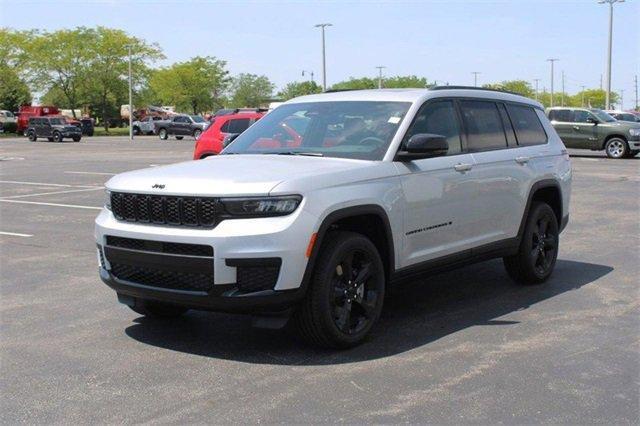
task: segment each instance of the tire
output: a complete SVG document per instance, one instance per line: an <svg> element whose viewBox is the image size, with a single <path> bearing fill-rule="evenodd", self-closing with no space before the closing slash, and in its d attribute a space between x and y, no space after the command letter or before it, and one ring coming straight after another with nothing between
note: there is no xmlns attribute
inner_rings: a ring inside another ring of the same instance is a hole
<svg viewBox="0 0 640 426"><path fill-rule="evenodd" d="M73 141L75 142L79 142L81 139L81 137L73 137Z"/></svg>
<svg viewBox="0 0 640 426"><path fill-rule="evenodd" d="M58 132L54 132L53 135L53 141L56 142L62 142L63 140L62 134Z"/></svg>
<svg viewBox="0 0 640 426"><path fill-rule="evenodd" d="M161 140L167 140L168 138L168 133L166 129L162 128L158 130L158 135Z"/></svg>
<svg viewBox="0 0 640 426"><path fill-rule="evenodd" d="M175 136L176 140L182 140L183 138L183 136Z"/></svg>
<svg viewBox="0 0 640 426"><path fill-rule="evenodd" d="M135 303L134 306L129 306L133 311L141 315L154 318L177 318L189 310L183 307L140 299L135 299Z"/></svg>
<svg viewBox="0 0 640 426"><path fill-rule="evenodd" d="M202 133L203 132L199 129L195 129L197 130L194 130L193 135L194 139L198 139Z"/></svg>
<svg viewBox="0 0 640 426"><path fill-rule="evenodd" d="M36 133L33 131L29 131L27 135L28 138L30 142L35 142L37 139Z"/></svg>
<svg viewBox="0 0 640 426"><path fill-rule="evenodd" d="M383 306L385 287L384 267L377 249L369 239L357 233L337 231L327 235L326 243L322 246L305 299L293 316L293 323L302 339L313 345L328 348L347 348L360 344L364 339L379 317ZM346 278L351 270L351 280Z"/></svg>
<svg viewBox="0 0 640 426"><path fill-rule="evenodd" d="M139 127L135 126L134 126L132 130L134 135L140 135L141 132Z"/></svg>
<svg viewBox="0 0 640 426"><path fill-rule="evenodd" d="M629 148L627 143L623 138L613 137L606 142L605 147L605 152L608 157L614 159L620 159L626 157L629 151Z"/></svg>
<svg viewBox="0 0 640 426"><path fill-rule="evenodd" d="M549 278L555 266L559 245L559 229L557 219L553 210L548 204L541 202L533 202L528 216L518 253L512 256L503 258L504 265L509 276L518 283L526 285L534 285L543 283Z"/></svg>

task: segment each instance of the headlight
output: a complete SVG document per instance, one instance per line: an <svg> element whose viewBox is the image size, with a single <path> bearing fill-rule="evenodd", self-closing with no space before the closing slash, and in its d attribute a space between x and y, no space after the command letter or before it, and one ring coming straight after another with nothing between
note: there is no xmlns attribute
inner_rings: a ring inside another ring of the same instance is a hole
<svg viewBox="0 0 640 426"><path fill-rule="evenodd" d="M111 191L107 190L105 190L105 196L104 207L108 209L109 210L111 210Z"/></svg>
<svg viewBox="0 0 640 426"><path fill-rule="evenodd" d="M248 217L262 217L287 215L295 211L303 197L296 195L291 196L254 198L224 198L220 200L224 206L226 213L231 216Z"/></svg>
<svg viewBox="0 0 640 426"><path fill-rule="evenodd" d="M640 128L633 128L629 130L629 134L632 136L640 136Z"/></svg>

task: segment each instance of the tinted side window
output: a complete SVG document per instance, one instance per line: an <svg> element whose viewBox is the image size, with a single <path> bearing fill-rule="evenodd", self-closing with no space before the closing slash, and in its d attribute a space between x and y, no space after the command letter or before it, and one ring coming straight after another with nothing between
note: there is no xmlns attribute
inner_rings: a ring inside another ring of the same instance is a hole
<svg viewBox="0 0 640 426"><path fill-rule="evenodd" d="M511 119L515 131L519 146L524 146L541 144L545 144L547 140L547 137L542 125L534 109L530 107L515 105L507 105L507 109Z"/></svg>
<svg viewBox="0 0 640 426"><path fill-rule="evenodd" d="M230 121L226 121L221 127L220 131L224 133L229 133L229 129Z"/></svg>
<svg viewBox="0 0 640 426"><path fill-rule="evenodd" d="M438 101L427 104L419 111L411 127L408 131L403 142L403 147L412 135L423 133L428 133L442 135L446 137L449 144L448 155L455 154L461 152L460 128L453 103L452 101Z"/></svg>
<svg viewBox="0 0 640 426"><path fill-rule="evenodd" d="M241 133L248 128L250 123L250 119L248 118L244 118L242 119L238 119L230 120L229 124L229 128L228 132L231 133Z"/></svg>
<svg viewBox="0 0 640 426"><path fill-rule="evenodd" d="M468 149L470 152L474 152L506 148L507 144L504 130L498 109L495 103L483 101L461 101L460 105L466 132Z"/></svg>
<svg viewBox="0 0 640 426"><path fill-rule="evenodd" d="M568 122L573 122L574 120L574 114L573 110L551 110L549 113L549 121Z"/></svg>
<svg viewBox="0 0 640 426"><path fill-rule="evenodd" d="M592 114L587 111L581 110L576 110L575 113L574 118L574 122L581 123L586 123L589 117L593 117Z"/></svg>
<svg viewBox="0 0 640 426"><path fill-rule="evenodd" d="M504 104L498 104L498 106L503 123L508 144L509 147L516 147L517 143L515 133L512 124L511 120L508 114Z"/></svg>

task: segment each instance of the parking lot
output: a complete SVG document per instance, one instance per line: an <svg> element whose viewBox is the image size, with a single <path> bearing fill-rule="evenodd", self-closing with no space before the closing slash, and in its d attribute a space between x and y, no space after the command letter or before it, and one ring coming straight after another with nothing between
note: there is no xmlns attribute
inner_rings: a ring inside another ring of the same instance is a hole
<svg viewBox="0 0 640 426"><path fill-rule="evenodd" d="M155 137L139 137L132 143L121 137L93 137L78 143L29 143L26 138L0 139L0 216L1 376L0 415L3 423L153 422L272 423L334 422L355 423L634 423L639 422L640 376L640 289L640 159L608 160L602 152L573 151L574 180L569 225L561 238L561 249L555 273L545 286L520 288L509 281L500 261L496 260L429 277L399 289L388 302L380 322L365 345L343 352L316 350L296 341L288 332L251 329L248 317L193 311L177 321L149 321L116 302L115 293L99 280L92 223L103 202L103 184L115 173L191 159L194 140L160 141Z"/></svg>

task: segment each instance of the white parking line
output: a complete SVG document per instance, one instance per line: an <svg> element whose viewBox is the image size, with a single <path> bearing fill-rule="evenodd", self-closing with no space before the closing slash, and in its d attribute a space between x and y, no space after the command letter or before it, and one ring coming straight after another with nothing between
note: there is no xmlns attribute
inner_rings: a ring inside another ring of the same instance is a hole
<svg viewBox="0 0 640 426"><path fill-rule="evenodd" d="M70 208L85 209L98 210L102 210L102 207L88 206L77 205L61 204L56 203L36 202L18 200L0 199L0 202L13 203L20 204L41 205L46 206L63 207Z"/></svg>
<svg viewBox="0 0 640 426"><path fill-rule="evenodd" d="M14 233L10 232L6 232L0 231L0 235L14 236L23 237L31 237L34 236L30 234Z"/></svg>
<svg viewBox="0 0 640 426"><path fill-rule="evenodd" d="M111 173L93 172L73 171L64 171L64 173L71 174L78 174L95 175L99 175L114 176L115 174L116 173Z"/></svg>
<svg viewBox="0 0 640 426"><path fill-rule="evenodd" d="M32 182L16 181L0 180L0 183L15 184L27 185L44 186L60 187L81 188L95 188L95 185L76 185L62 184L46 183Z"/></svg>
<svg viewBox="0 0 640 426"><path fill-rule="evenodd" d="M93 188L89 188L61 191L47 192L42 193L28 194L9 196L2 197L1 199L11 199L22 198L47 195L62 194L74 193L91 191L102 190L104 187L97 187Z"/></svg>

